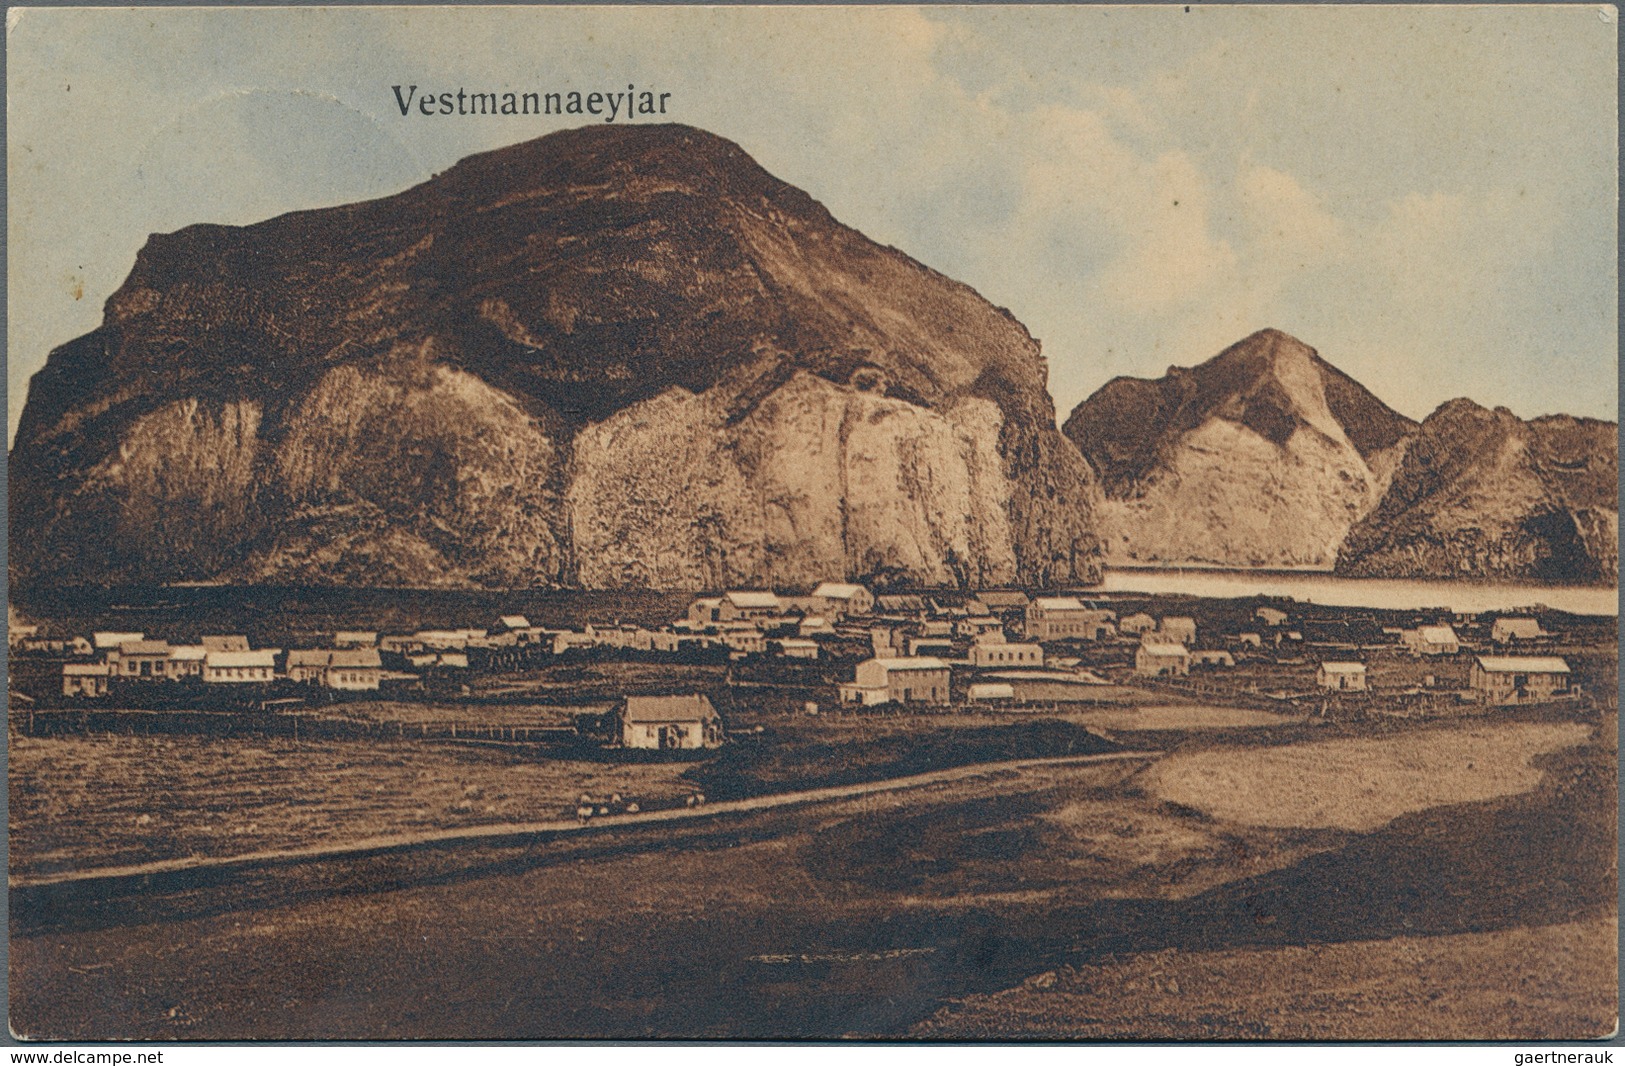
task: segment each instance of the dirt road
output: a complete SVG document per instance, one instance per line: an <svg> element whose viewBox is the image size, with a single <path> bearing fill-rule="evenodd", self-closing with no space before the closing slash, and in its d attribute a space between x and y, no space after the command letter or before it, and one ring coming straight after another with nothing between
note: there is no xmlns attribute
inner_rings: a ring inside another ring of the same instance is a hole
<svg viewBox="0 0 1625 1066"><path fill-rule="evenodd" d="M1049 766L1058 767L1129 761L1151 761L1164 753L1156 751L1131 751L974 764L921 774L850 785L820 788L665 810L473 827L376 837L303 848L264 850L225 856L195 856L137 864L68 871L43 875L10 877L11 889L40 890L59 885L90 886L98 882L118 882L142 879L153 885L166 876L202 871L226 871L355 858L446 845L478 843L511 844L660 824L689 822L919 788L937 784Z"/></svg>

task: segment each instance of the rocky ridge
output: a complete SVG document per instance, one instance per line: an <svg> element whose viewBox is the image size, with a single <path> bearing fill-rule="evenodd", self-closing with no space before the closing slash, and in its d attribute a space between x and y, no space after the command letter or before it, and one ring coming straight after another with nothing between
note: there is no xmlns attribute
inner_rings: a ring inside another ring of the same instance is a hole
<svg viewBox="0 0 1625 1066"><path fill-rule="evenodd" d="M1392 410L1301 342L1277 330L1263 329L1192 369L1173 367L1159 380L1116 378L1075 408L1062 429L1097 470L1106 494L1099 516L1108 560L1124 564L1187 564L1262 567L1329 567L1348 531L1381 497L1415 424Z"/></svg>
<svg viewBox="0 0 1625 1066"><path fill-rule="evenodd" d="M1456 399L1443 405L1422 422L1379 505L1351 530L1336 560L1339 573L1364 577L1461 576L1532 579L1565 583L1617 584L1618 571L1618 427L1613 423L1562 415L1523 420L1502 407L1490 411L1467 399Z"/></svg>
<svg viewBox="0 0 1625 1066"><path fill-rule="evenodd" d="M1048 584L1098 579L1093 473L1056 430L1039 346L1019 323L969 289L840 224L806 194L770 176L733 143L689 127L593 125L473 157L397 196L234 227L203 224L151 239L96 330L57 349L33 382L11 457L11 564L13 581L99 584L188 581L449 586L705 587L803 583L836 576L916 584Z"/></svg>

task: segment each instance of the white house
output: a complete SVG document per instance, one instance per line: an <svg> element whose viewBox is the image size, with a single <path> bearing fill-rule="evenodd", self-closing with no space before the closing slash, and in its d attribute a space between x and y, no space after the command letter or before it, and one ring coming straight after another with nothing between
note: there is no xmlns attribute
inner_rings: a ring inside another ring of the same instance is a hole
<svg viewBox="0 0 1625 1066"><path fill-rule="evenodd" d="M1412 630L1407 630L1405 634L1406 643L1413 653L1420 656L1449 655L1459 652L1459 643L1456 633L1450 625L1424 625Z"/></svg>
<svg viewBox="0 0 1625 1066"><path fill-rule="evenodd" d="M1483 703L1506 705L1565 698L1571 694L1569 666L1563 658L1551 656L1481 656L1476 658L1470 673L1469 687Z"/></svg>
<svg viewBox="0 0 1625 1066"><path fill-rule="evenodd" d="M777 595L768 591L729 591L721 598L717 620L723 622L744 621L774 617L783 613L783 604Z"/></svg>
<svg viewBox="0 0 1625 1066"><path fill-rule="evenodd" d="M1182 616L1172 616L1161 619L1158 629L1158 635L1164 643L1189 645L1195 639L1197 626L1193 618Z"/></svg>
<svg viewBox="0 0 1625 1066"><path fill-rule="evenodd" d="M1045 662L1043 648L1035 643L986 642L974 644L970 650L971 665L979 669L1042 666Z"/></svg>
<svg viewBox="0 0 1625 1066"><path fill-rule="evenodd" d="M841 702L850 704L873 705L891 702L908 703L947 704L950 698L950 669L947 663L935 657L889 657L869 659L856 665L854 682L840 685Z"/></svg>
<svg viewBox="0 0 1625 1066"><path fill-rule="evenodd" d="M346 691L375 691L379 689L382 675L381 655L376 648L351 648L331 651L323 681L328 688Z"/></svg>
<svg viewBox="0 0 1625 1066"><path fill-rule="evenodd" d="M235 684L273 681L275 674L275 659L279 652L275 648L249 651L222 651L210 650L206 652L203 667L203 679L205 683Z"/></svg>
<svg viewBox="0 0 1625 1066"><path fill-rule="evenodd" d="M167 678L167 663L172 648L164 641L137 640L121 643L116 652L108 656L108 661L112 666L112 671L118 678L147 680Z"/></svg>
<svg viewBox="0 0 1625 1066"><path fill-rule="evenodd" d="M824 582L814 589L811 597L814 608L828 617L840 617L869 614L876 604L873 594L862 585L848 583Z"/></svg>
<svg viewBox="0 0 1625 1066"><path fill-rule="evenodd" d="M1025 632L1029 640L1050 641L1069 639L1080 640L1097 640L1116 631L1115 612L1088 607L1075 597L1037 597L1027 605L1025 613Z"/></svg>
<svg viewBox="0 0 1625 1066"><path fill-rule="evenodd" d="M721 718L705 694L628 697L620 712L622 744L626 747L644 749L697 749L721 745L723 738Z"/></svg>
<svg viewBox="0 0 1625 1066"><path fill-rule="evenodd" d="M201 644L173 646L170 650L169 656L165 663L166 676L173 680L178 680L201 677L207 651Z"/></svg>
<svg viewBox="0 0 1625 1066"><path fill-rule="evenodd" d="M1550 635L1542 629L1537 619L1526 617L1496 618L1492 627L1491 638L1494 643L1511 643L1521 640L1536 640Z"/></svg>
<svg viewBox="0 0 1625 1066"><path fill-rule="evenodd" d="M1337 691L1365 691L1367 687L1367 669L1365 663L1353 662L1321 662L1317 672L1317 683L1321 688Z"/></svg>
<svg viewBox="0 0 1625 1066"><path fill-rule="evenodd" d="M807 660L816 660L819 655L819 644L814 640L799 638L782 638L774 641L783 657Z"/></svg>
<svg viewBox="0 0 1625 1066"><path fill-rule="evenodd" d="M292 649L287 652L284 668L284 674L289 680L304 683L321 683L325 675L331 653L330 649Z"/></svg>
<svg viewBox="0 0 1625 1066"><path fill-rule="evenodd" d="M1142 676L1185 676L1189 674L1190 656L1183 644L1150 641L1141 644L1136 653L1135 664L1136 673Z"/></svg>
<svg viewBox="0 0 1625 1066"><path fill-rule="evenodd" d="M108 692L109 664L103 662L85 663L81 662L71 662L63 664L63 696L105 697Z"/></svg>

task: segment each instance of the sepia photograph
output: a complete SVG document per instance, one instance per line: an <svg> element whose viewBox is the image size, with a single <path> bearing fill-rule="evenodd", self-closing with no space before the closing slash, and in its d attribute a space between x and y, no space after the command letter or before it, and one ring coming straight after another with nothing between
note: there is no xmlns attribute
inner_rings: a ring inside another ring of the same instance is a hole
<svg viewBox="0 0 1625 1066"><path fill-rule="evenodd" d="M1152 1042L1599 1041L1618 1031L1618 10L1611 5L985 5L9 8L7 13L8 1013L14 1042L376 1041Z"/></svg>

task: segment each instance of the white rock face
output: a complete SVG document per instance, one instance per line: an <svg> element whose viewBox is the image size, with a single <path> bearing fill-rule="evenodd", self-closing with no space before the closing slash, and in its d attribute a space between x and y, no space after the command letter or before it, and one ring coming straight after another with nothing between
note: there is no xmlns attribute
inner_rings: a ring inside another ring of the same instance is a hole
<svg viewBox="0 0 1625 1066"><path fill-rule="evenodd" d="M212 409L192 398L168 404L135 420L114 454L92 468L77 492L76 504L111 527L114 542L133 555L169 559L201 555L220 567L231 561L214 546L244 523L253 510L258 489L253 468L259 448L262 409L256 402L229 402Z"/></svg>
<svg viewBox="0 0 1625 1066"><path fill-rule="evenodd" d="M565 501L584 587L708 587L810 584L833 573L859 576L896 569L931 584L1015 581L1016 557L1008 515L1012 489L996 450L1002 415L992 402L969 398L938 412L798 373L731 426L721 400L672 388L578 433Z"/></svg>
<svg viewBox="0 0 1625 1066"><path fill-rule="evenodd" d="M1108 500L1100 507L1108 560L1117 564L1188 563L1274 567L1332 567L1347 531L1376 505L1391 478L1396 448L1377 453L1384 461L1369 465L1338 430L1335 439L1317 428L1301 427L1280 447L1236 422L1214 417L1179 440L1168 464L1151 475L1138 499Z"/></svg>

